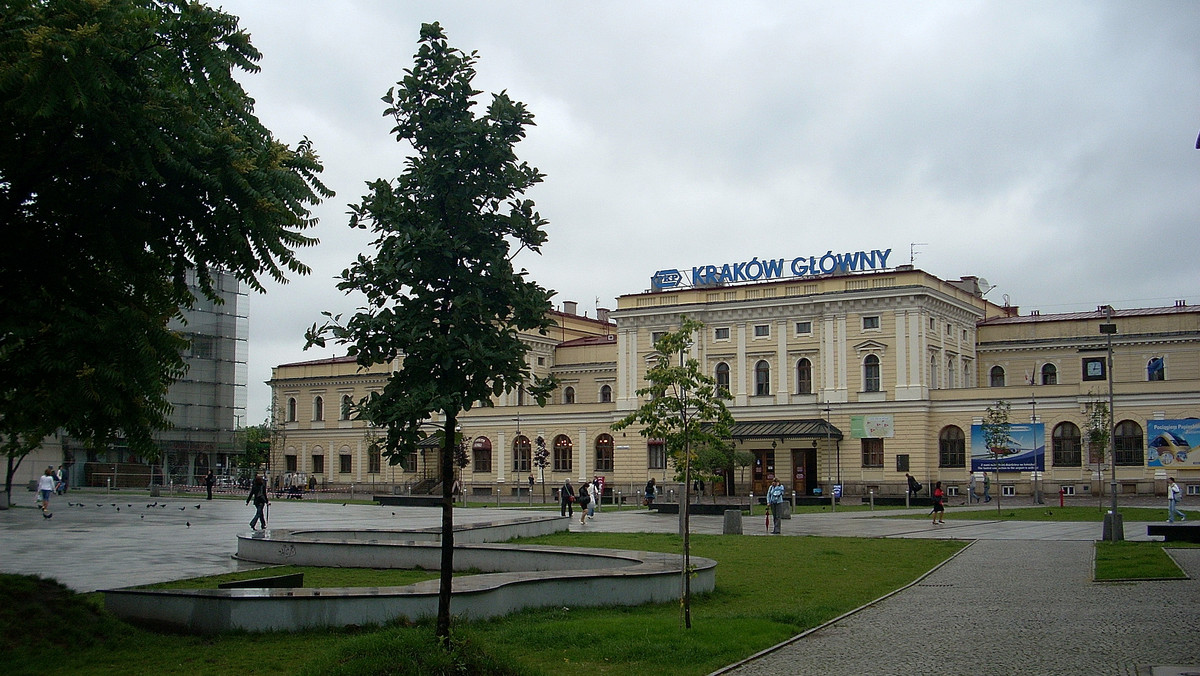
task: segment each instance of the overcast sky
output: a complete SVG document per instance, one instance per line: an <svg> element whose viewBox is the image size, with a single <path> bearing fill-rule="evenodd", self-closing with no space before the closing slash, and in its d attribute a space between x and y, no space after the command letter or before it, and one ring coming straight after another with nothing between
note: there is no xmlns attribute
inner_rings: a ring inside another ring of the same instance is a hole
<svg viewBox="0 0 1200 676"><path fill-rule="evenodd" d="M369 180L399 176L406 148L391 137L380 98L411 66L422 22L440 21L454 47L479 51L475 87L484 92L480 108L501 89L526 104L537 120L517 154L547 175L528 195L550 224L543 254L519 257L534 279L594 318L596 307L615 308L615 296L643 291L658 269L891 248L890 265L909 263L947 280L976 274L996 285L987 298L1046 313L1093 309L1102 303L1124 308L1200 303L1200 150L1200 1L1072 2L832 2L446 2L239 0L215 3L237 16L263 55L261 72L241 78L262 120L285 143L311 138L326 167L324 182L338 194L317 209L319 246L299 252L314 273L250 296L248 424L267 419L271 366L345 353L343 348L303 352L303 331L326 311L351 313L357 304L335 289L336 277L370 241L366 234L347 228L347 204L359 201Z"/></svg>

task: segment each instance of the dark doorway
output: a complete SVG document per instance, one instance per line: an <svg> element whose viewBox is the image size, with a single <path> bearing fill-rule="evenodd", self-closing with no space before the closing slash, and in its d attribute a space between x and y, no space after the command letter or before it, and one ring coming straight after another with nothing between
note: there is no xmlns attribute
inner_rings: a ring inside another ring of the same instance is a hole
<svg viewBox="0 0 1200 676"><path fill-rule="evenodd" d="M799 495L811 495L817 484L816 448L808 449L792 449L792 456L793 472L792 479L792 489Z"/></svg>

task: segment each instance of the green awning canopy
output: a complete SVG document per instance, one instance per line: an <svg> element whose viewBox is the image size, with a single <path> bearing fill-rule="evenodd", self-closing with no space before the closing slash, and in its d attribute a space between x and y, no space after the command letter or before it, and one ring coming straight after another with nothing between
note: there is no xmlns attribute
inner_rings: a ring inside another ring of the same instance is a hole
<svg viewBox="0 0 1200 676"><path fill-rule="evenodd" d="M824 420L818 419L760 421L747 421L735 422L731 429L731 438L737 441L760 439L778 439L783 440L791 438L840 440L844 437L841 431Z"/></svg>

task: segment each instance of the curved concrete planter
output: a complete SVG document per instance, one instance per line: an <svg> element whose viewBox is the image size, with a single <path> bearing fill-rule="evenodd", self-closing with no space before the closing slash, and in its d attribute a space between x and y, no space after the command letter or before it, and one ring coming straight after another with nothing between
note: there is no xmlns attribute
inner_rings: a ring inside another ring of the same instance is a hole
<svg viewBox="0 0 1200 676"><path fill-rule="evenodd" d="M455 570L479 569L485 573L454 579L451 609L457 618L476 619L495 617L526 608L629 605L678 599L682 556L673 554L582 548L476 543L455 545ZM215 633L235 629L261 631L385 623L400 618L413 620L437 615L438 582L434 580L401 587L296 589L138 590L104 590L107 609L122 618L164 625L199 633ZM239 535L238 558L267 563L324 566L439 569L440 543L414 541L411 531L274 531L269 534ZM692 556L695 575L690 586L695 594L714 589L716 561Z"/></svg>

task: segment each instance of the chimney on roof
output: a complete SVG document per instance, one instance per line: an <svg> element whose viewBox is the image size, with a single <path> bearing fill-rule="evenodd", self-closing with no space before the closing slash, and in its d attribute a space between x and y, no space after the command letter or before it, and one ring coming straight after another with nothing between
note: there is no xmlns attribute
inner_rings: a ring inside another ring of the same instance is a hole
<svg viewBox="0 0 1200 676"><path fill-rule="evenodd" d="M1175 303L1175 307L1179 308L1180 307L1186 307L1186 304L1187 305L1185 300L1176 300Z"/></svg>
<svg viewBox="0 0 1200 676"><path fill-rule="evenodd" d="M563 301L563 313L571 315L577 315L577 301Z"/></svg>
<svg viewBox="0 0 1200 676"><path fill-rule="evenodd" d="M596 308L597 315L597 319L602 322L608 323L610 321L609 318L610 309L606 308Z"/></svg>

